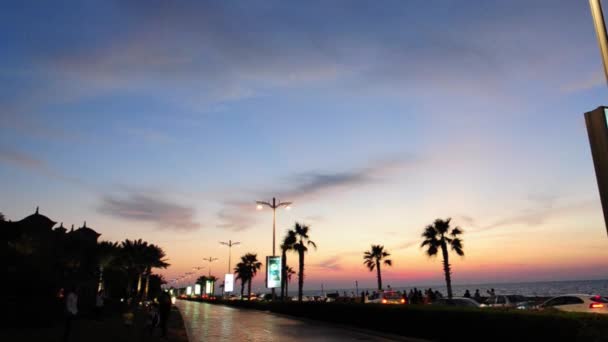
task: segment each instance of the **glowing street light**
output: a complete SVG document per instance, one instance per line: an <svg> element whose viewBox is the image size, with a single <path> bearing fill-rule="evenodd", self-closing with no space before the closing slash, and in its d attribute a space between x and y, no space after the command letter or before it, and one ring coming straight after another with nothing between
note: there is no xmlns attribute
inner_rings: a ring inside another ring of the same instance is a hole
<svg viewBox="0 0 608 342"><path fill-rule="evenodd" d="M209 263L209 276L211 276L211 262L213 262L219 260L218 258L210 257L208 258L203 258L204 261L208 261Z"/></svg>
<svg viewBox="0 0 608 342"><path fill-rule="evenodd" d="M291 209L292 202L282 202L278 201L273 197L271 202L260 201L256 201L258 211L261 210L266 206L273 209L273 235L272 252L272 256L276 256L276 247L275 249L276 243L276 209L284 206L287 210Z"/></svg>
<svg viewBox="0 0 608 342"><path fill-rule="evenodd" d="M292 202L283 202L277 201L275 197L273 197L271 202L260 201L256 201L257 207L258 210L262 210L265 205L273 210L273 234L272 239L273 237L272 248L272 257L276 256L276 209L284 206L286 210L290 210ZM273 301L275 298L275 288L272 288L272 295Z"/></svg>
<svg viewBox="0 0 608 342"><path fill-rule="evenodd" d="M232 274L231 265L231 250L232 246L235 246L240 245L240 242L234 242L231 240L227 241L229 242L221 242L220 240L220 244L224 245L229 247L229 251L228 268L228 273Z"/></svg>

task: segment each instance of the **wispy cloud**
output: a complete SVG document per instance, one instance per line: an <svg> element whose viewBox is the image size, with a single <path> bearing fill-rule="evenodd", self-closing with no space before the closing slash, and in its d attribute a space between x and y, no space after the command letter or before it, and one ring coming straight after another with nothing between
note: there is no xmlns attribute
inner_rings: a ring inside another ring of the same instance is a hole
<svg viewBox="0 0 608 342"><path fill-rule="evenodd" d="M124 198L119 198L111 196L104 196L98 210L101 213L120 219L135 221L152 223L160 230L191 231L201 228L200 223L196 222L194 218L195 212L194 208L180 205L171 202L163 198L159 198L144 194L131 193Z"/></svg>
<svg viewBox="0 0 608 342"><path fill-rule="evenodd" d="M283 191L275 191L286 198L294 199L312 198L331 194L337 192L358 189L365 186L385 181L387 176L400 171L405 171L409 168L419 165L425 161L424 159L412 156L400 158L389 158L373 161L368 166L348 171L329 172L315 171L311 171L297 174L287 177L285 182L290 189Z"/></svg>
<svg viewBox="0 0 608 342"><path fill-rule="evenodd" d="M25 153L0 147L0 162L9 164L23 168L35 171L45 171L49 169L47 163L39 159L37 159Z"/></svg>
<svg viewBox="0 0 608 342"><path fill-rule="evenodd" d="M341 257L339 256L334 256L327 258L315 264L312 264L311 267L323 269L333 271L341 271L343 268L340 263Z"/></svg>
<svg viewBox="0 0 608 342"><path fill-rule="evenodd" d="M336 192L359 189L368 185L384 181L390 174L405 170L423 163L423 159L415 157L403 158L385 159L371 163L369 166L349 171L330 172L312 171L286 177L285 181L287 190L270 192L264 191L260 198L271 197L275 194L279 194L280 198L288 198L294 201L332 195ZM244 230L252 226L256 221L251 212L252 202L235 200L227 200L217 215L221 222L218 227L236 231Z"/></svg>
<svg viewBox="0 0 608 342"><path fill-rule="evenodd" d="M218 218L220 222L217 227L237 232L245 230L249 228L257 222L257 219L250 213L255 204L253 201L248 202L244 201L226 201L218 213Z"/></svg>
<svg viewBox="0 0 608 342"><path fill-rule="evenodd" d="M467 215L460 215L461 216L458 216L459 221L460 221L464 223L464 227L468 228L469 227L474 228L478 227L476 220L472 217Z"/></svg>
<svg viewBox="0 0 608 342"><path fill-rule="evenodd" d="M549 205L546 201L542 205L522 210L517 214L499 219L492 223L487 225L479 225L479 228L469 230L472 232L479 232L491 230L504 227L522 225L530 227L539 226L556 217L565 215L576 214L583 212L589 212L599 207L599 204L595 201L590 200L586 201L582 201L556 206L553 205L553 200L551 200Z"/></svg>
<svg viewBox="0 0 608 342"><path fill-rule="evenodd" d="M0 163L1 163L13 166L33 172L49 178L82 185L85 185L79 178L66 175L53 169L46 161L35 157L27 153L5 147L0 146Z"/></svg>
<svg viewBox="0 0 608 342"><path fill-rule="evenodd" d="M415 246L419 243L417 241L409 240L411 241L406 241L397 245L392 248L394 250L402 250L407 249L411 247Z"/></svg>
<svg viewBox="0 0 608 342"><path fill-rule="evenodd" d="M566 93L573 93L585 91L597 87L604 85L606 81L604 74L599 71L581 80L572 81L572 82L562 85L561 90Z"/></svg>

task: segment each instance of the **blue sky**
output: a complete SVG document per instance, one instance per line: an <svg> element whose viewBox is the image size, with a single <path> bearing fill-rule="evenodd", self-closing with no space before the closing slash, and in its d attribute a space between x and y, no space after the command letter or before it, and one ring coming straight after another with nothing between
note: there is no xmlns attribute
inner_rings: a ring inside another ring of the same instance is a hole
<svg viewBox="0 0 608 342"><path fill-rule="evenodd" d="M218 2L117 1L47 2L16 1L0 4L0 189L0 210L10 219L20 219L38 206L53 219L79 225L84 219L108 240L142 237L165 246L173 263L168 278L192 267L205 255L225 253L216 240L240 237L247 249L266 255L270 240L268 216L251 210L253 201L277 196L297 202L293 210L280 216L281 231L298 219L310 223L321 248L310 255L312 284L325 269L343 271L336 284L364 273L358 256L373 242L391 246L397 264L410 266L386 271L397 283L440 280L439 263L427 260L415 245L423 227L437 217L450 216L467 231L468 255L462 263L461 282L508 279L595 278L608 274L605 233L582 113L606 104L606 86L587 2L581 1L440 1L345 1L296 3L279 1ZM496 273L484 272L482 260L497 252L486 245L501 245L505 250L496 257ZM540 253L525 241L549 236L549 241ZM578 249L564 248L574 238Z"/></svg>

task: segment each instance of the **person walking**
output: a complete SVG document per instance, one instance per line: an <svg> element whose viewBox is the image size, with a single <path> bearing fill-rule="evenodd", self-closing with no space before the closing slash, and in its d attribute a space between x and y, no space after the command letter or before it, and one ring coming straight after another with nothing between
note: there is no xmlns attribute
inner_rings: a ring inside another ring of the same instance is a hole
<svg viewBox="0 0 608 342"><path fill-rule="evenodd" d="M159 299L159 312L161 332L161 337L167 338L167 326L170 313L172 304L171 303L171 298L167 292L162 292Z"/></svg>
<svg viewBox="0 0 608 342"><path fill-rule="evenodd" d="M474 298L477 302L481 303L482 297L481 297L479 289L476 289L475 293L474 294Z"/></svg>
<svg viewBox="0 0 608 342"><path fill-rule="evenodd" d="M75 287L71 287L65 301L66 305L66 321L63 339L64 342L68 341L71 333L72 325L73 321L76 317L78 313L78 299L77 290Z"/></svg>

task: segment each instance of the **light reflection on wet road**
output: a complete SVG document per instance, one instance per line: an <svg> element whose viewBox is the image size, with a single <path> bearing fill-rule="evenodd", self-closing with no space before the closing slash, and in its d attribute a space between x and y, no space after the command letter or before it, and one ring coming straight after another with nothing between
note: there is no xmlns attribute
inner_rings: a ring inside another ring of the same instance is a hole
<svg viewBox="0 0 608 342"><path fill-rule="evenodd" d="M188 333L191 342L208 341L316 341L394 341L388 339L365 334L327 325L323 323L317 324L284 317L261 311L240 309L219 305L179 300L176 304L182 314Z"/></svg>

